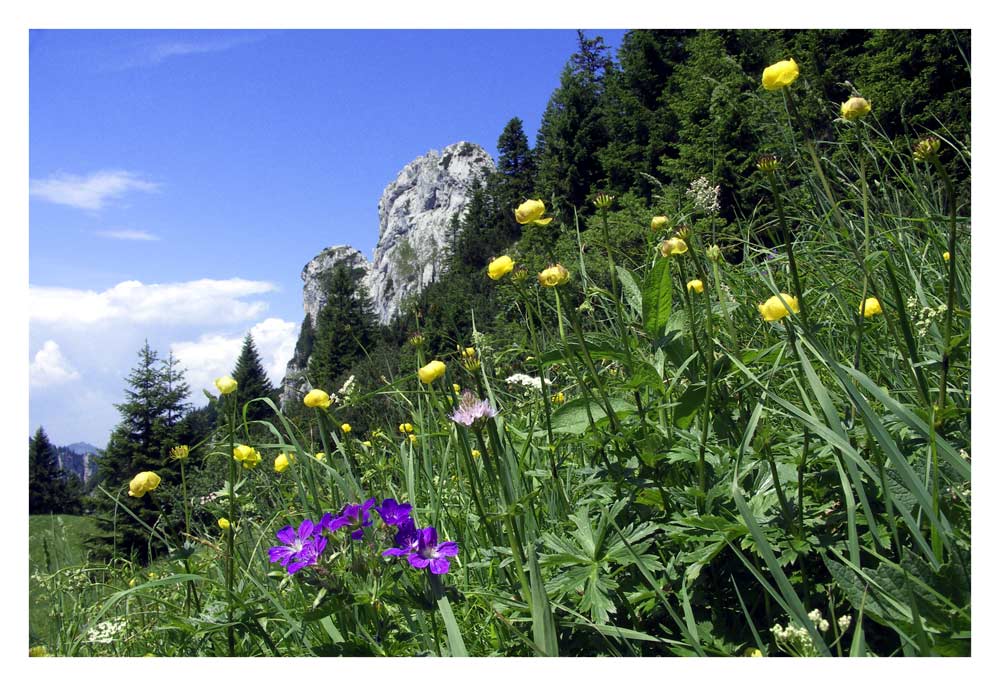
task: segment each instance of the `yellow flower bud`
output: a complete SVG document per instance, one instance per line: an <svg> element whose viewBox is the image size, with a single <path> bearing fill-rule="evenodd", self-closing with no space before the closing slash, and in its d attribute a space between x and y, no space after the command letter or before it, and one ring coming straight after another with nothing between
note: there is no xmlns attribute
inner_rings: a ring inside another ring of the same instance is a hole
<svg viewBox="0 0 1000 686"><path fill-rule="evenodd" d="M229 520L225 518L221 518L216 522L221 529L226 530L230 529L231 525Z"/></svg>
<svg viewBox="0 0 1000 686"><path fill-rule="evenodd" d="M766 154L758 158L756 166L761 171L768 173L774 173L780 168L780 160L775 154Z"/></svg>
<svg viewBox="0 0 1000 686"><path fill-rule="evenodd" d="M758 658L763 656L760 650L756 648L748 648L744 654L745 657Z"/></svg>
<svg viewBox="0 0 1000 686"><path fill-rule="evenodd" d="M549 267L539 273L539 281L542 286L547 287L555 287L566 283L569 279L569 273L560 263Z"/></svg>
<svg viewBox="0 0 1000 686"><path fill-rule="evenodd" d="M471 456L474 458L478 458L482 455L478 449L472 449L471 452Z"/></svg>
<svg viewBox="0 0 1000 686"><path fill-rule="evenodd" d="M862 302L859 308L859 312L866 318L869 318L875 315L882 314L882 309L879 300L874 297L869 297Z"/></svg>
<svg viewBox="0 0 1000 686"><path fill-rule="evenodd" d="M439 378L445 373L446 364L438 360L433 360L418 370L418 376L421 382L425 384L430 384Z"/></svg>
<svg viewBox="0 0 1000 686"><path fill-rule="evenodd" d="M661 242L659 248L660 252L663 257L670 257L674 255L682 255L688 251L688 247L685 241L681 238L673 237L674 238L667 239Z"/></svg>
<svg viewBox="0 0 1000 686"><path fill-rule="evenodd" d="M491 261L488 266L488 274L491 279L495 281L500 279L508 273L512 271L514 267L514 262L509 256L504 255Z"/></svg>
<svg viewBox="0 0 1000 686"><path fill-rule="evenodd" d="M841 117L850 121L866 116L871 110L870 103L865 99L861 97L853 97L841 104Z"/></svg>
<svg viewBox="0 0 1000 686"><path fill-rule="evenodd" d="M371 441L366 440L362 442L362 445L366 448L370 448L373 446L372 445Z"/></svg>
<svg viewBox="0 0 1000 686"><path fill-rule="evenodd" d="M721 260L722 256L721 250L718 245L712 245L707 248L705 252L708 259L713 262L718 262Z"/></svg>
<svg viewBox="0 0 1000 686"><path fill-rule="evenodd" d="M320 389L313 389L307 393L303 400L304 404L308 407L319 408L317 407L327 408L332 404L332 400L326 392Z"/></svg>
<svg viewBox="0 0 1000 686"><path fill-rule="evenodd" d="M610 208L615 198L615 196L603 193L597 195L594 201L595 207L602 210L606 210Z"/></svg>
<svg viewBox="0 0 1000 686"><path fill-rule="evenodd" d="M461 392L461 388L459 384L455 383L457 384L453 384L453 391L457 394Z"/></svg>
<svg viewBox="0 0 1000 686"><path fill-rule="evenodd" d="M922 162L929 160L936 156L940 148L940 140L934 137L926 137L918 142L915 146L913 156L915 161Z"/></svg>
<svg viewBox="0 0 1000 686"><path fill-rule="evenodd" d="M518 223L523 225L532 224L530 225L544 226L551 222L552 217L542 218L545 211L545 206L543 201L538 199L534 200L528 200L521 204L515 211L515 218Z"/></svg>
<svg viewBox="0 0 1000 686"><path fill-rule="evenodd" d="M408 437L408 438L411 444L416 444L417 442L417 437L411 433Z"/></svg>
<svg viewBox="0 0 1000 686"><path fill-rule="evenodd" d="M215 379L215 385L222 395L227 395L235 391L238 385L236 380L229 376L226 376Z"/></svg>
<svg viewBox="0 0 1000 686"><path fill-rule="evenodd" d="M404 423L399 425L399 430L401 433L408 434L413 432L415 427L410 423Z"/></svg>
<svg viewBox="0 0 1000 686"><path fill-rule="evenodd" d="M656 216L652 218L650 225L653 231L658 231L662 229L668 225L669 221L668 217L664 216Z"/></svg>
<svg viewBox="0 0 1000 686"><path fill-rule="evenodd" d="M946 263L950 261L951 257L950 252L945 250L942 254L942 258Z"/></svg>
<svg viewBox="0 0 1000 686"><path fill-rule="evenodd" d="M234 447L233 454L234 459L242 465L246 469L250 469L256 466L261 460L261 455L257 450L249 446L240 444Z"/></svg>
<svg viewBox="0 0 1000 686"><path fill-rule="evenodd" d="M551 400L553 404L558 405L565 403L565 397L564 392L560 391L551 396Z"/></svg>
<svg viewBox="0 0 1000 686"><path fill-rule="evenodd" d="M29 648L29 657L49 657L50 655L45 647L46 646L35 646Z"/></svg>
<svg viewBox="0 0 1000 686"><path fill-rule="evenodd" d="M314 455L314 457L317 461L324 462L326 461L326 454L323 452L319 452Z"/></svg>
<svg viewBox="0 0 1000 686"><path fill-rule="evenodd" d="M350 433L352 429L351 425L348 423L343 423L341 426L341 431L346 434Z"/></svg>
<svg viewBox="0 0 1000 686"><path fill-rule="evenodd" d="M140 498L148 492L155 490L160 483L161 479L156 473L149 471L145 472L141 472L132 479L129 485L128 495L135 497Z"/></svg>
<svg viewBox="0 0 1000 686"><path fill-rule="evenodd" d="M284 471L289 467L291 462L294 461L294 455L285 453L281 453L274 459L274 468L275 472L280 473Z"/></svg>
<svg viewBox="0 0 1000 686"><path fill-rule="evenodd" d="M786 87L795 81L799 74L799 70L798 66L793 59L788 59L776 63L766 68L763 73L762 78L762 84L765 89L770 91L777 90Z"/></svg>
<svg viewBox="0 0 1000 686"><path fill-rule="evenodd" d="M777 321L789 315L789 309L794 313L799 313L800 310L797 298L785 293L781 293L780 296L773 296L763 303L758 305L758 309L760 313L765 321Z"/></svg>
<svg viewBox="0 0 1000 686"><path fill-rule="evenodd" d="M698 279L695 279L688 282L686 286L688 291L694 291L699 294L704 291L704 286L702 281Z"/></svg>

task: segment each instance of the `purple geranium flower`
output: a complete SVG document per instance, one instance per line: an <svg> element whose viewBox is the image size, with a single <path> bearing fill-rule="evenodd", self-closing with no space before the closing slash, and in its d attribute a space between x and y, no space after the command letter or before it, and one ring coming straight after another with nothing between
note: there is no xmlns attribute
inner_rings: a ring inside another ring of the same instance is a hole
<svg viewBox="0 0 1000 686"><path fill-rule="evenodd" d="M399 556L408 555L417 550L420 541L419 530L417 530L412 519L407 519L404 523L400 525L394 538L396 547L385 550L382 554L384 556Z"/></svg>
<svg viewBox="0 0 1000 686"><path fill-rule="evenodd" d="M399 503L394 499L385 499L380 507L375 508L378 513L385 524L391 526L402 526L407 522L411 521L411 515L412 505L407 503Z"/></svg>
<svg viewBox="0 0 1000 686"><path fill-rule="evenodd" d="M331 531L335 531L346 526L351 530L351 539L360 540L363 536L363 528L371 526L370 510L375 503L376 499L372 498L361 504L349 504L345 506L340 516L335 518L326 514L321 521L322 526Z"/></svg>
<svg viewBox="0 0 1000 686"><path fill-rule="evenodd" d="M480 425L497 414L496 410L492 407L488 401L478 399L469 391L464 391L462 395L457 408L450 418L455 422L464 426L469 427Z"/></svg>
<svg viewBox="0 0 1000 686"><path fill-rule="evenodd" d="M446 573L449 569L450 564L446 557L455 557L460 552L455 542L447 541L437 545L437 533L435 527L428 527L414 532L416 536L416 546L408 554L407 560L412 567L419 569L429 567L431 573L439 575ZM389 549L382 554L401 555L407 552L399 549Z"/></svg>
<svg viewBox="0 0 1000 686"><path fill-rule="evenodd" d="M289 574L293 574L306 566L316 564L327 543L326 539L321 537L312 538L311 536L315 531L318 535L322 529L310 520L306 519L299 525L298 530L291 526L287 526L276 533L278 540L286 545L269 548L269 558L272 563L278 563L286 567Z"/></svg>

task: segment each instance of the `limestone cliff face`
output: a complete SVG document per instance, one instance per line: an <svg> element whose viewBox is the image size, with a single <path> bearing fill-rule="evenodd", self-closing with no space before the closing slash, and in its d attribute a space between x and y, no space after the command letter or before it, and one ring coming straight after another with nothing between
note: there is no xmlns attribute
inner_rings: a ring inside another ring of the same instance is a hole
<svg viewBox="0 0 1000 686"><path fill-rule="evenodd" d="M448 146L441 151L432 151L408 164L386 188L378 204L379 220L379 237L366 283L379 323L387 324L399 311L401 302L408 296L414 295L439 276L450 237L450 223L454 215L463 212L470 198L470 188L476 178L482 178L495 168L492 157L480 146L465 141Z"/></svg>
<svg viewBox="0 0 1000 686"><path fill-rule="evenodd" d="M386 188L378 204L379 236L371 264L367 262L362 254L351 246L339 245L325 248L303 268L303 308L314 326L324 304L323 277L342 263L353 269L368 292L379 324L388 324L398 313L404 299L417 293L440 275L451 234L450 226L453 216L464 211L469 201L473 183L495 169L494 161L482 147L468 142L458 142L439 151L432 151L408 164ZM281 403L297 402L310 388L304 374L309 360L297 353L288 364L282 386Z"/></svg>

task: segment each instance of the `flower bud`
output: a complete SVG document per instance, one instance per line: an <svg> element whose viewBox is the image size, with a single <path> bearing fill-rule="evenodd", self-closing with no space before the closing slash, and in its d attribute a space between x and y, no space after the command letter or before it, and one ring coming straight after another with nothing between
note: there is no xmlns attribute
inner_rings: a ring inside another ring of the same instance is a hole
<svg viewBox="0 0 1000 686"><path fill-rule="evenodd" d="M799 75L799 68L793 59L788 59L773 64L765 69L762 76L762 84L765 89L770 91L777 90L786 87L795 81Z"/></svg>
<svg viewBox="0 0 1000 686"><path fill-rule="evenodd" d="M430 384L439 378L445 373L446 364L438 360L433 360L418 370L418 376L421 382L425 384Z"/></svg>
<svg viewBox="0 0 1000 686"><path fill-rule="evenodd" d="M920 140L914 147L913 157L915 161L924 162L932 159L937 156L940 146L940 140L932 136L930 136Z"/></svg>
<svg viewBox="0 0 1000 686"><path fill-rule="evenodd" d="M225 377L220 377L215 380L215 385L222 395L227 395L233 392L237 389L237 381L230 376L223 376Z"/></svg>
<svg viewBox="0 0 1000 686"><path fill-rule="evenodd" d="M610 208L613 203L615 196L603 193L597 195L594 201L594 206L601 210L606 210Z"/></svg>
<svg viewBox="0 0 1000 686"><path fill-rule="evenodd" d="M141 472L132 479L129 485L128 495L134 497L140 498L148 492L156 489L160 483L161 479L156 473L149 471L145 472Z"/></svg>
<svg viewBox="0 0 1000 686"><path fill-rule="evenodd" d="M706 257L712 262L719 262L722 256L721 251L718 245L713 245L706 248Z"/></svg>
<svg viewBox="0 0 1000 686"><path fill-rule="evenodd" d="M690 280L686 285L688 291L693 291L700 294L704 292L704 286L702 281L698 279Z"/></svg>
<svg viewBox="0 0 1000 686"><path fill-rule="evenodd" d="M659 231L668 225L669 221L668 217L662 215L653 217L651 221L651 229L655 231Z"/></svg>
<svg viewBox="0 0 1000 686"><path fill-rule="evenodd" d="M513 260L508 255L504 255L491 261L488 266L488 272L489 278L495 281L500 279L508 273L513 270L514 264Z"/></svg>
<svg viewBox="0 0 1000 686"><path fill-rule="evenodd" d="M319 408L317 407L327 408L332 404L332 400L326 392L320 389L311 389L303 399L304 404L308 407Z"/></svg>
<svg viewBox="0 0 1000 686"><path fill-rule="evenodd" d="M841 117L849 121L852 121L863 117L871 111L870 103L865 99L861 97L853 97L841 104Z"/></svg>
<svg viewBox="0 0 1000 686"><path fill-rule="evenodd" d="M766 154L758 158L757 165L758 170L768 173L775 173L780 167L780 160L775 154Z"/></svg>

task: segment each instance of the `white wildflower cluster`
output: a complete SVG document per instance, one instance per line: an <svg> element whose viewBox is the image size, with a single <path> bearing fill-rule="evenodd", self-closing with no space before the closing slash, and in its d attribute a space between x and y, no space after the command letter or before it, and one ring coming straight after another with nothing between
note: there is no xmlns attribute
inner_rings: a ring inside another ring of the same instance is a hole
<svg viewBox="0 0 1000 686"><path fill-rule="evenodd" d="M720 186L712 186L710 182L706 177L702 176L692 182L685 194L690 198L696 209L710 215L717 214L721 208L719 198L720 190Z"/></svg>
<svg viewBox="0 0 1000 686"><path fill-rule="evenodd" d="M771 632L779 648L792 655L803 656L817 656L819 653L807 629L790 622L786 627L776 624L772 627ZM824 619L820 610L814 609L806 615L819 631L824 632L830 629L829 621ZM845 616L838 620L838 625L843 626L842 622L846 619L848 626L851 618Z"/></svg>
<svg viewBox="0 0 1000 686"><path fill-rule="evenodd" d="M506 378L506 382L509 384L517 384L540 391L542 388L542 380L538 377L533 377L525 374L517 373ZM545 382L547 386L551 385L551 381L546 378Z"/></svg>
<svg viewBox="0 0 1000 686"><path fill-rule="evenodd" d="M88 642L95 643L111 643L117 635L121 633L125 629L126 623L125 619L115 619L101 622L88 631Z"/></svg>
<svg viewBox="0 0 1000 686"><path fill-rule="evenodd" d="M962 459L966 461L971 461L971 458L969 453L964 449L959 449L959 454Z"/></svg>
<svg viewBox="0 0 1000 686"><path fill-rule="evenodd" d="M341 396L346 400L350 401L356 390L356 385L355 376L351 375L344 383L337 393L337 395ZM330 397L333 398L338 397L335 395Z"/></svg>
<svg viewBox="0 0 1000 686"><path fill-rule="evenodd" d="M909 312L914 321L914 327L918 336L923 337L927 335L931 325L937 320L944 316L947 311L947 304L942 304L937 307L922 307L917 299L912 296L908 298L906 305Z"/></svg>
<svg viewBox="0 0 1000 686"><path fill-rule="evenodd" d="M851 625L852 619L850 615L845 615L840 617L837 621L838 627L841 633L843 633L847 631Z"/></svg>

